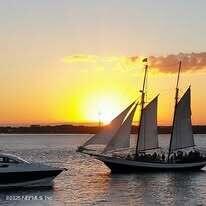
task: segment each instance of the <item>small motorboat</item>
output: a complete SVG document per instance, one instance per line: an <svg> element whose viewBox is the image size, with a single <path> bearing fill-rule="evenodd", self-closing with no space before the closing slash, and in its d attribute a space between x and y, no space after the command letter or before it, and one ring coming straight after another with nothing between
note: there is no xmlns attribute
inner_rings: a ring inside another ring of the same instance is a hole
<svg viewBox="0 0 206 206"><path fill-rule="evenodd" d="M22 187L51 187L53 184L53 179L61 173L64 169L53 167L46 165L38 163L29 162L21 158L14 155L2 153L0 153L0 188Z"/></svg>

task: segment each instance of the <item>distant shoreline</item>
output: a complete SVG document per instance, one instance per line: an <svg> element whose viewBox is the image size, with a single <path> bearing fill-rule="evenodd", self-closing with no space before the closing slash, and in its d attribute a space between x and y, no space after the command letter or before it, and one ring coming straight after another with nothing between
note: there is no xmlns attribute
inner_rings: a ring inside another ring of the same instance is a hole
<svg viewBox="0 0 206 206"><path fill-rule="evenodd" d="M52 126L48 125L49 126L36 125L33 125L29 126L19 126L21 127L6 126L0 127L0 134L93 134L98 133L101 129L101 127L95 126L86 126L66 125L56 125ZM206 125L193 125L193 133L196 134L206 134ZM171 133L171 126L158 126L158 133L161 134L167 134ZM133 134L137 133L138 127L133 125L131 133Z"/></svg>

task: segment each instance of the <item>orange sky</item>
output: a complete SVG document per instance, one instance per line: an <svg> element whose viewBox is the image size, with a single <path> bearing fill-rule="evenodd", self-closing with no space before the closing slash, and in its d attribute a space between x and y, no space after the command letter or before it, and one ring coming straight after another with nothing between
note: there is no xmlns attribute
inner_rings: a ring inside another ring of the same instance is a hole
<svg viewBox="0 0 206 206"><path fill-rule="evenodd" d="M151 66L148 82L148 101L160 92L159 105L159 115L158 120L160 124L167 125L171 123L174 101L176 74L179 59L182 59L184 71L181 75L180 86L180 96L191 83L192 87L192 116L194 124L206 124L206 113L205 109L206 95L204 91L206 79L206 45L205 38L206 28L205 24L206 14L205 9L206 1L190 1L186 3L178 0L168 1L140 1L121 1L117 0L107 1L94 0L90 1L73 0L67 1L34 1L22 0L21 4L16 1L5 1L1 3L0 11L1 15L0 22L0 45L1 49L0 62L0 125L8 125L66 123L78 123L98 121L100 115L103 121L107 122L122 110L139 95L138 91L141 87L143 76L143 66L140 59L148 55ZM139 120L137 114L134 120Z"/></svg>
<svg viewBox="0 0 206 206"><path fill-rule="evenodd" d="M105 123L109 121L135 99L139 96L138 92L142 85L144 65L139 60L135 62L128 61L126 57L90 57L81 56L78 60L72 56L59 59L58 69L55 64L51 66L49 64L44 70L38 71L28 71L28 73L22 73L19 79L15 76L11 75L6 79L4 83L7 88L2 90L1 113L0 124L9 124L66 123L74 122L75 123L98 122L99 118ZM176 73L163 73L151 67L149 73L147 90L148 94L147 99L150 100L160 92L158 114L158 122L162 125L167 125L171 123L174 102L174 98L176 78ZM206 94L201 92L200 88L204 88L205 79L204 75L204 71L194 72L189 71L181 73L180 84L180 97L188 86L192 84L192 99L193 123L198 124L206 124L206 118L204 108L204 100L206 100ZM138 109L135 120L138 121ZM8 80L11 83L8 88ZM177 63L174 67L179 68Z"/></svg>

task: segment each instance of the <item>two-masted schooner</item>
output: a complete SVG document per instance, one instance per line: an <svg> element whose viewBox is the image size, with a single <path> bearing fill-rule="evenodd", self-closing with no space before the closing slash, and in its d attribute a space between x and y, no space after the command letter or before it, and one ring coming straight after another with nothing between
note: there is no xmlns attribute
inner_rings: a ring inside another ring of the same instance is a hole
<svg viewBox="0 0 206 206"><path fill-rule="evenodd" d="M140 90L141 94L141 98L140 103L136 100L125 109L97 134L93 136L81 146L79 147L77 151L88 154L105 163L110 168L112 172L123 172L147 170L149 171L158 170L198 170L202 168L206 165L206 157L198 151L195 145L192 129L191 112L191 88L189 87L180 100L178 99L179 93L179 79L181 67L181 63L180 61L179 68L176 89L174 115L169 148L167 153L162 152L158 142L157 112L158 102L158 95L146 105L145 98L145 87L148 70L148 65L146 61L145 67L145 71L142 90ZM133 119L136 109L140 105L141 110L135 150L132 154L128 153L130 146L130 135ZM102 145L101 150L98 152L92 147L95 145ZM124 154L125 150L127 155L119 155L119 153Z"/></svg>

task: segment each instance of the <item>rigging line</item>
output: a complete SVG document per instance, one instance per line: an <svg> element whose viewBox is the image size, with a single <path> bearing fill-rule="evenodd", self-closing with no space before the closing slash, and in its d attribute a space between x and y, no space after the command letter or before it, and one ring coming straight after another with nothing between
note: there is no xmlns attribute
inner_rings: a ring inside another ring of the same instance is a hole
<svg viewBox="0 0 206 206"><path fill-rule="evenodd" d="M149 72L147 72L145 83L145 98L144 102L145 104L148 100L148 76ZM145 133L146 133L145 122L147 122L147 118L146 120L147 116L144 115L144 119L143 117L144 121L143 123L144 127L144 149L146 148L146 137L145 139L146 134Z"/></svg>
<svg viewBox="0 0 206 206"><path fill-rule="evenodd" d="M148 98L148 91L147 93L148 87L148 76L149 72L147 72L147 74L145 82L145 102L147 102Z"/></svg>
<svg viewBox="0 0 206 206"><path fill-rule="evenodd" d="M169 146L168 157L168 161L169 163L169 159L171 151L172 140L174 131L174 124L176 120L175 121L176 115L176 111L178 102L179 92L179 82L181 69L182 63L183 62L179 61L178 73L177 78L176 88L175 97L175 105L173 119L172 129L171 133Z"/></svg>
<svg viewBox="0 0 206 206"><path fill-rule="evenodd" d="M146 64L145 67L144 72L144 76L142 90L140 90L141 94L141 108L139 125L137 135L136 150L136 156L138 153L139 138L140 136L140 129L143 116L144 103L145 97L144 99L145 91L145 84L148 68L148 64Z"/></svg>

